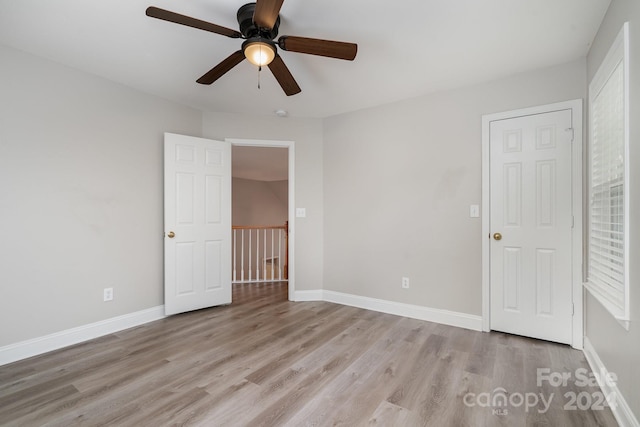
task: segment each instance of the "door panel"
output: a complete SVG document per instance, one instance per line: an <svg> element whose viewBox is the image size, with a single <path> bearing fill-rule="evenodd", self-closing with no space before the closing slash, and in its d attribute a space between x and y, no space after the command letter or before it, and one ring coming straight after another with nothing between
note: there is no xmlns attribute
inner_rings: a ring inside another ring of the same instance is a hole
<svg viewBox="0 0 640 427"><path fill-rule="evenodd" d="M173 314L231 302L231 149L230 143L165 133L165 315ZM169 232L174 232L174 237L169 237Z"/></svg>
<svg viewBox="0 0 640 427"><path fill-rule="evenodd" d="M223 269L221 268L223 261L223 248L220 241L207 241L205 244L205 258L212 261L206 264L205 279L206 277L205 285L205 289L209 291L222 288L223 284Z"/></svg>
<svg viewBox="0 0 640 427"><path fill-rule="evenodd" d="M553 296L553 291L554 279L553 274L555 270L555 250L542 249L538 249L536 255L536 294L537 298L536 313L540 316L553 316L554 312Z"/></svg>
<svg viewBox="0 0 640 427"><path fill-rule="evenodd" d="M505 247L503 256L504 274L503 278L504 282L503 289L504 294L503 301L503 306L505 311L520 312L521 308L520 290L522 286L521 274L522 268L522 253L521 248Z"/></svg>
<svg viewBox="0 0 640 427"><path fill-rule="evenodd" d="M555 205L556 197L555 199L556 177L556 164L555 160L550 160L546 161L539 161L536 165L537 169L536 173L537 209L537 215L536 220L538 228L547 227L553 227L555 223L555 213L557 209Z"/></svg>
<svg viewBox="0 0 640 427"><path fill-rule="evenodd" d="M501 233L500 241L491 236L490 258L491 329L564 343L571 343L572 321L572 263L571 120L571 109L494 121L490 122L490 234Z"/></svg>
<svg viewBox="0 0 640 427"><path fill-rule="evenodd" d="M174 278L175 282L175 295L178 296L193 294L195 290L194 278L195 262L195 253L194 242L176 242L175 247L175 274Z"/></svg>
<svg viewBox="0 0 640 427"><path fill-rule="evenodd" d="M504 190L504 202L505 216L504 223L506 226L517 227L521 225L522 207L522 165L518 163L514 164L504 164L504 179L505 183Z"/></svg>

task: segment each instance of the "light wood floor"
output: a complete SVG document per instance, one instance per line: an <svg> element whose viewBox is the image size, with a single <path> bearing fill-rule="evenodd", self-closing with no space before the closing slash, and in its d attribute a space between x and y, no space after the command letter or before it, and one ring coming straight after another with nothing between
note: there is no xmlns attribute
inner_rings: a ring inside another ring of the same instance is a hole
<svg viewBox="0 0 640 427"><path fill-rule="evenodd" d="M536 386L536 368L549 368L551 372L570 373L587 366L582 353L568 347L499 333L481 333L324 302L288 303L285 284L235 286L233 305L178 315L0 368L0 425L17 426L157 426L180 425L222 426L352 426L369 425L392 426L616 426L610 410L564 410L566 392L598 393L599 389L575 386L573 378L566 387ZM547 412L542 403L528 410L518 402L528 393L554 397ZM505 407L486 406L486 397L501 393L504 388L512 403Z"/></svg>

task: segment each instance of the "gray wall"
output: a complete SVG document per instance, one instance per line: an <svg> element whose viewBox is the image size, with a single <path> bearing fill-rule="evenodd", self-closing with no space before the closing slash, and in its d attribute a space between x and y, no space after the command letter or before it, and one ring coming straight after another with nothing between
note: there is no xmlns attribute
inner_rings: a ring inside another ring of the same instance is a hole
<svg viewBox="0 0 640 427"><path fill-rule="evenodd" d="M640 2L636 0L613 0L589 53L587 63L589 81L591 80L625 21L630 21L630 157L630 209L631 213L629 226L631 263L630 268L630 307L632 320L628 332L588 293L586 299L586 335L609 371L615 373L618 378L617 385L636 416L640 416L640 370L638 366L640 358L640 265L637 261L640 250L640 195L639 187L640 181L640 111Z"/></svg>
<svg viewBox="0 0 640 427"><path fill-rule="evenodd" d="M295 202L297 207L306 207L307 218L295 218L295 290L308 290L323 289L323 232L322 166L323 162L322 146L323 142L322 121L318 119L279 118L274 116L253 116L234 114L207 112L203 114L203 137L215 139L235 138L239 139L282 140L295 142Z"/></svg>
<svg viewBox="0 0 640 427"><path fill-rule="evenodd" d="M234 226L259 225L283 225L288 219L288 181L259 181L234 177L232 180L232 222Z"/></svg>
<svg viewBox="0 0 640 427"><path fill-rule="evenodd" d="M585 61L580 60L560 66L526 73L498 81L452 91L444 92L329 118L324 123L324 289L476 315L481 315L481 219L469 217L469 205L481 203L481 116L485 114L586 97ZM401 289L401 276L410 276L411 289Z"/></svg>
<svg viewBox="0 0 640 427"><path fill-rule="evenodd" d="M0 219L3 225L0 247L0 346L41 336L163 304L163 240L162 145L164 131L199 136L202 125L201 112L131 90L123 86L0 46ZM108 303L102 301L104 287L114 287L115 299Z"/></svg>

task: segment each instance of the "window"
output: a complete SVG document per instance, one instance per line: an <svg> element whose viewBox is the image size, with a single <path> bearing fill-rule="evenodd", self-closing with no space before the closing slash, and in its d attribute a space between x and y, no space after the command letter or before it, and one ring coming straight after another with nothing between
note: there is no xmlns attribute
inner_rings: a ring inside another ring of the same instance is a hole
<svg viewBox="0 0 640 427"><path fill-rule="evenodd" d="M629 196L628 149L629 145L628 84L629 69L628 60L628 22L623 27L589 86L590 135L589 202L589 231L587 288L624 326L628 327L629 315L629 285L628 204Z"/></svg>

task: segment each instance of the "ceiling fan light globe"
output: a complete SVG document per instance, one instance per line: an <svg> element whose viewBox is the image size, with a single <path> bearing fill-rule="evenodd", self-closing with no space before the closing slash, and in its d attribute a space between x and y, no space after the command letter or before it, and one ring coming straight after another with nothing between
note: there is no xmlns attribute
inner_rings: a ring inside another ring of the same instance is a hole
<svg viewBox="0 0 640 427"><path fill-rule="evenodd" d="M244 54L248 61L257 66L265 66L271 63L275 57L276 52L274 47L267 43L258 41L249 43L244 46Z"/></svg>

